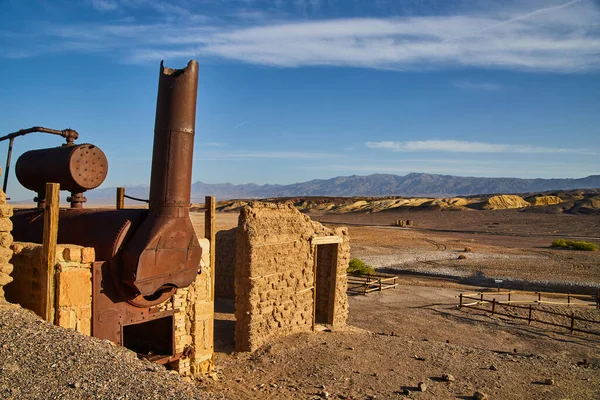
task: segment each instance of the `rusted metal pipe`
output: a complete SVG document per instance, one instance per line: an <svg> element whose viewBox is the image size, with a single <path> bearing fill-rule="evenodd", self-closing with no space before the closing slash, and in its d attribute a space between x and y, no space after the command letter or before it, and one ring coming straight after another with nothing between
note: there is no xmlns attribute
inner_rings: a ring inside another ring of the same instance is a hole
<svg viewBox="0 0 600 400"><path fill-rule="evenodd" d="M169 216L188 217L191 195L191 188L195 122L198 75L198 62L190 61L185 69L179 70L163 67L162 61L157 101L150 189L149 208L152 214Z"/></svg>
<svg viewBox="0 0 600 400"><path fill-rule="evenodd" d="M132 289L146 299L154 297L160 292L188 286L195 278L199 270L200 259L202 252L189 216L195 125L196 104L198 80L198 63L192 59L184 69L173 69L164 67L162 61L160 68L154 138L148 217L126 247L122 257L123 266L121 278ZM140 299L142 306L144 301Z"/></svg>
<svg viewBox="0 0 600 400"><path fill-rule="evenodd" d="M4 173L3 192L6 193L12 152L13 148L14 140L16 137L23 136L29 133L38 132L59 135L67 139L67 144L73 144L74 140L78 139L79 135L75 130L68 128L64 130L56 130L37 126L34 127L13 132L0 138L0 142L8 139L10 140L9 145L6 165Z"/></svg>

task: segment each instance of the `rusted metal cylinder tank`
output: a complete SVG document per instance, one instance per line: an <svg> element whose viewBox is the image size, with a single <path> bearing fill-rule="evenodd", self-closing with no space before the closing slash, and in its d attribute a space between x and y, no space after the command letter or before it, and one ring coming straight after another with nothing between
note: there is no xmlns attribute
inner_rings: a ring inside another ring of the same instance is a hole
<svg viewBox="0 0 600 400"><path fill-rule="evenodd" d="M27 151L21 155L17 161L15 169L18 181L27 189L40 193L44 192L46 183L50 182L59 183L61 190L66 190L74 193L78 193L93 189L101 185L107 176L108 168L108 161L103 151L98 147L92 144L81 144L77 145L64 145L59 147Z"/></svg>

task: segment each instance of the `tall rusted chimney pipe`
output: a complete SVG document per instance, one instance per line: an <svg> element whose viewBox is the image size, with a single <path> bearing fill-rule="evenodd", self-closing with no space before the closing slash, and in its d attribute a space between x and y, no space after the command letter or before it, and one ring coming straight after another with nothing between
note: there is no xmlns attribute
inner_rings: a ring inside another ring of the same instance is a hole
<svg viewBox="0 0 600 400"><path fill-rule="evenodd" d="M151 176L149 206L151 214L162 216L188 217L190 204L195 125L196 104L198 81L198 63L192 59L185 69L177 70L164 67L162 61L158 89Z"/></svg>
<svg viewBox="0 0 600 400"><path fill-rule="evenodd" d="M149 213L147 218L126 245L123 253L121 279L136 293L145 298L154 298L159 293L178 288L189 286L195 278L198 272L202 252L189 217L194 140L195 119L198 78L198 63L192 59L186 68L177 70L164 67L161 61L160 69L155 126L150 191Z"/></svg>

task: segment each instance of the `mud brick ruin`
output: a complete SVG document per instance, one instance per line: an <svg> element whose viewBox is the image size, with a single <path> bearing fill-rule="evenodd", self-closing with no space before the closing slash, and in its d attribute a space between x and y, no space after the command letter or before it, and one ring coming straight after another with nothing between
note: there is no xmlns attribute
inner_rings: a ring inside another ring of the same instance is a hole
<svg viewBox="0 0 600 400"><path fill-rule="evenodd" d="M298 332L315 330L317 324L327 324L338 327L345 324L348 311L346 290L347 286L346 270L349 260L349 237L346 228L329 229L299 212L291 203L279 204L254 202L243 208L240 213L238 227L223 233L223 242L217 241L216 278L217 296L235 298L235 348L239 351L252 351L274 338ZM235 245L235 263L230 256Z"/></svg>
<svg viewBox="0 0 600 400"><path fill-rule="evenodd" d="M199 239L190 219L191 186L198 65L194 60L183 70L160 67L149 204L147 208L123 208L124 190L117 190L117 209L84 209L84 192L98 187L105 179L108 169L108 159L98 147L90 144L74 144L79 134L71 129L60 131L39 127L18 131L2 138L11 140L30 132L52 133L68 139L63 146L26 152L16 161L16 175L23 186L36 192L37 207L13 211L0 191L0 302L16 303L31 310L51 323L124 346L142 357L189 376L211 371L214 366L214 295L235 299L235 341L237 351L253 351L271 339L298 332L314 330L322 323L337 327L345 324L348 310L346 269L349 259L349 238L346 228L329 229L298 212L292 204L253 203L241 210L238 228L215 235L214 198L209 197L211 207L206 210L206 237ZM59 190L69 191L70 208L59 208Z"/></svg>

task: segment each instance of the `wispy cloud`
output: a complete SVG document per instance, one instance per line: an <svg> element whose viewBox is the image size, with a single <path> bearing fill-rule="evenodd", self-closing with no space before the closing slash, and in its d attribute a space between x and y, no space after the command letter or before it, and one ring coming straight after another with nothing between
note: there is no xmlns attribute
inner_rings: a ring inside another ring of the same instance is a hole
<svg viewBox="0 0 600 400"><path fill-rule="evenodd" d="M472 153L566 153L586 155L600 155L600 151L596 151L588 149L546 147L529 145L496 144L492 143L463 141L449 140L428 140L426 141L409 141L405 142L393 141L367 142L364 144L369 148L400 152L436 151L441 152Z"/></svg>
<svg viewBox="0 0 600 400"><path fill-rule="evenodd" d="M235 126L234 129L240 128L240 127L244 126L247 122L248 121L244 121L240 123Z"/></svg>
<svg viewBox="0 0 600 400"><path fill-rule="evenodd" d="M228 146L228 143L220 142L201 142L200 146L203 147L224 147Z"/></svg>
<svg viewBox="0 0 600 400"><path fill-rule="evenodd" d="M112 0L89 0L90 5L94 8L100 11L112 11L118 8L118 4L116 1Z"/></svg>
<svg viewBox="0 0 600 400"><path fill-rule="evenodd" d="M43 48L20 43L9 54L13 54L20 48L35 48L29 53L53 51L75 52L100 51L119 56L125 61L142 63L164 58L215 57L249 63L282 67L321 66L345 66L393 69L423 69L455 67L475 67L566 72L600 70L600 9L592 0L556 1L544 7L531 6L540 2L519 2L518 8L498 11L480 9L451 15L429 15L409 17L378 18L326 19L306 21L271 19L264 15L255 21L242 13L238 20L220 22L176 4L155 0L119 0L119 5L125 7L143 6L179 18L176 23L168 19L160 23L106 25L70 24L67 30L64 26L46 27L39 35L52 44ZM111 7L116 0L92 0L96 8Z"/></svg>
<svg viewBox="0 0 600 400"><path fill-rule="evenodd" d="M463 81L459 82L455 82L452 86L463 89L481 90L488 91L496 91L502 89L502 85L496 83L488 82L478 82Z"/></svg>

